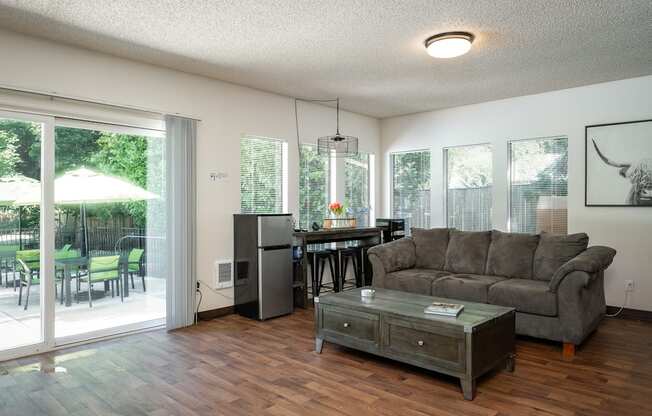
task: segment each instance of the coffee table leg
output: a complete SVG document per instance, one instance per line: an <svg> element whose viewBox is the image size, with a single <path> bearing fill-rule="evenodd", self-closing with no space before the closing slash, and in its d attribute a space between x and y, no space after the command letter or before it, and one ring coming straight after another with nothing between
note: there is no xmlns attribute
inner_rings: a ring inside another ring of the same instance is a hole
<svg viewBox="0 0 652 416"><path fill-rule="evenodd" d="M322 352L323 344L324 342L322 338L316 338L315 341L315 350L317 353L321 353Z"/></svg>
<svg viewBox="0 0 652 416"><path fill-rule="evenodd" d="M475 396L476 390L476 384L475 379L460 379L460 382L463 394L465 400L473 400Z"/></svg>
<svg viewBox="0 0 652 416"><path fill-rule="evenodd" d="M514 372L515 368L515 354L511 353L506 360L505 369L509 372Z"/></svg>

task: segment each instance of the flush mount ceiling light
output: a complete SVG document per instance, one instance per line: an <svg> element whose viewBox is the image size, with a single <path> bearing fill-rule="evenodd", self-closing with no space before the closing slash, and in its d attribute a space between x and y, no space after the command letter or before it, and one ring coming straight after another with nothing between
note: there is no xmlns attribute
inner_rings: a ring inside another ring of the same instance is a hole
<svg viewBox="0 0 652 416"><path fill-rule="evenodd" d="M451 58L463 55L469 51L475 36L468 32L447 32L432 36L425 41L425 46L429 55L436 58Z"/></svg>

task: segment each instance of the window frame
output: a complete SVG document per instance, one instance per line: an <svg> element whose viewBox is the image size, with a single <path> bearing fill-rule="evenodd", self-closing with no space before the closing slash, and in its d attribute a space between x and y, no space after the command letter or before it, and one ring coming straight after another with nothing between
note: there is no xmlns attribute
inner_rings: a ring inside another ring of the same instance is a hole
<svg viewBox="0 0 652 416"><path fill-rule="evenodd" d="M316 150L318 146L314 143L304 142L299 142L299 159L298 157L299 179L297 197L299 205L298 209L297 222L300 228L302 219L301 216L301 181L302 159L302 151L301 147L305 146L313 148ZM333 197L333 187L335 182L331 176L335 164L333 162L334 156L330 153L327 158L327 169L328 169L325 182L327 204L329 204ZM308 223L308 230L310 226Z"/></svg>
<svg viewBox="0 0 652 416"><path fill-rule="evenodd" d="M506 224L507 232L516 232L512 230L512 167L512 143L541 140L548 140L565 139L567 143L567 153L568 151L568 144L569 142L568 135L556 135L552 136L545 136L528 138L512 139L507 139L507 180L508 184L507 189L507 201Z"/></svg>
<svg viewBox="0 0 652 416"><path fill-rule="evenodd" d="M373 193L372 188L375 182L373 181L372 176L375 171L375 153L363 151L358 151L358 154L362 153L367 155L367 179L366 184L367 190L366 194L368 205L368 222L367 226L372 226L375 222L375 201L372 200ZM342 201L346 201L346 161L347 157L342 157L338 158L337 156L331 155L331 161L333 160L342 159L342 180L343 188L341 192L342 197ZM337 185L337 181L335 181L335 187L334 191L336 196L338 194Z"/></svg>
<svg viewBox="0 0 652 416"><path fill-rule="evenodd" d="M244 139L255 139L278 143L281 144L281 187L280 191L281 203L281 213L288 213L288 202L289 198L288 191L289 174L288 159L288 144L287 140L278 138L249 134L242 134L239 141L239 152L242 152L242 144ZM240 205L239 212L243 214L242 209L242 197L241 186L242 182L241 167L242 160L240 155L239 158L239 184L238 182L240 198L239 205Z"/></svg>
<svg viewBox="0 0 652 416"><path fill-rule="evenodd" d="M431 199L432 199L432 160L433 162L432 155L433 153L431 148L418 148L420 149L397 151L393 152L389 152L389 172L390 176L389 191L389 217L392 218L394 217L394 204L395 200L394 195L395 186L394 179L394 160L393 156L411 153L429 153L430 157L430 175L431 187L430 185ZM432 223L432 200L431 203L430 216L430 220ZM405 230L407 236L409 234L410 230ZM433 224L429 224L430 228Z"/></svg>
<svg viewBox="0 0 652 416"><path fill-rule="evenodd" d="M442 148L443 180L443 203L444 223L446 228L451 228L449 223L448 200L448 174L449 176L448 167L448 150L467 147L482 146L487 146L491 147L492 159L492 188L493 186L493 158L494 154L493 143L488 141L475 143L458 145L446 146ZM493 198L494 194L492 189L492 206L488 217L493 218ZM493 228L493 219L491 228Z"/></svg>

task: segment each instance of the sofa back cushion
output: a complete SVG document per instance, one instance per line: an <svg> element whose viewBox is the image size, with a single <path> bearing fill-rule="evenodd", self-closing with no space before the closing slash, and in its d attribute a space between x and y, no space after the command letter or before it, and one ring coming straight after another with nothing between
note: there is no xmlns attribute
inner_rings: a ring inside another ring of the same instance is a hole
<svg viewBox="0 0 652 416"><path fill-rule="evenodd" d="M416 268L433 269L442 270L444 269L449 238L449 229L445 228L435 228L431 229L411 228L411 235L415 245L416 261Z"/></svg>
<svg viewBox="0 0 652 416"><path fill-rule="evenodd" d="M543 232L540 236L539 244L535 252L533 274L533 278L537 280L544 280L549 281L556 270L565 263L581 253L587 248L589 239L587 234L581 233L566 235L556 235Z"/></svg>
<svg viewBox="0 0 652 416"><path fill-rule="evenodd" d="M491 232L470 232L451 230L450 234L448 247L446 253L446 258L444 270L455 273L484 274L488 251L491 240Z"/></svg>
<svg viewBox="0 0 652 416"><path fill-rule="evenodd" d="M519 278L532 279L534 255L538 245L539 236L537 235L514 233L505 233L494 229L491 234L491 243L489 249L486 269L485 273L488 275L501 276L512 278Z"/></svg>

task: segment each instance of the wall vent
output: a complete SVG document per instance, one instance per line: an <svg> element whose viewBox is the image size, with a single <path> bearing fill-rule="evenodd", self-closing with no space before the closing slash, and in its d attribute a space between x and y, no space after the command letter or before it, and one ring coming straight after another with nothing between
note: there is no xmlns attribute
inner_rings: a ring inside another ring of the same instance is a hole
<svg viewBox="0 0 652 416"><path fill-rule="evenodd" d="M217 260L214 264L214 288L219 289L228 288L233 286L233 265L231 260Z"/></svg>

